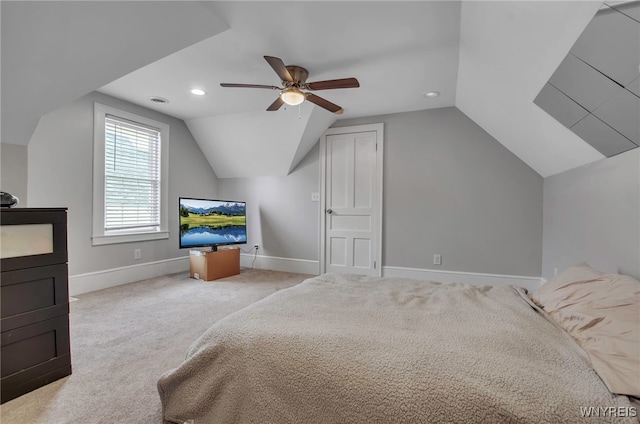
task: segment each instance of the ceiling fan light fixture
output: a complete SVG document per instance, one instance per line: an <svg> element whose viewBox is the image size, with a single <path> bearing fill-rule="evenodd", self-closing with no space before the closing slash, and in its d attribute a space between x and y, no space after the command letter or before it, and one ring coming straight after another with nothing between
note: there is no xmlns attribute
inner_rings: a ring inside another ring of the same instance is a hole
<svg viewBox="0 0 640 424"><path fill-rule="evenodd" d="M275 90L280 90L279 95L265 111L278 111L284 104L293 106L299 105L306 100L330 112L340 114L344 111L341 107L311 92L303 92L301 89L313 91L322 90L352 88L361 87L358 81L355 77L311 82L310 84L306 80L308 76L308 71L303 67L291 65L287 66L280 58L269 56L264 56L265 59L273 69L279 77L284 88L276 86L270 85L235 83L219 83L223 87L250 88L255 88Z"/></svg>
<svg viewBox="0 0 640 424"><path fill-rule="evenodd" d="M287 104L293 106L301 104L306 98L305 94L301 92L298 88L294 87L288 87L282 91L280 96L283 101Z"/></svg>

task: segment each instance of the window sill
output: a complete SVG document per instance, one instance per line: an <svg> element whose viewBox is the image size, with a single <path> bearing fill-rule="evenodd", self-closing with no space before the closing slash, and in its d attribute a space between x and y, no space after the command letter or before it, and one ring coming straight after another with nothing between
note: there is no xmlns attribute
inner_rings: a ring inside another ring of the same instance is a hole
<svg viewBox="0 0 640 424"><path fill-rule="evenodd" d="M101 245L114 244L136 242L154 240L169 239L169 231L160 231L158 232L146 233L128 234L108 235L92 236L92 246Z"/></svg>

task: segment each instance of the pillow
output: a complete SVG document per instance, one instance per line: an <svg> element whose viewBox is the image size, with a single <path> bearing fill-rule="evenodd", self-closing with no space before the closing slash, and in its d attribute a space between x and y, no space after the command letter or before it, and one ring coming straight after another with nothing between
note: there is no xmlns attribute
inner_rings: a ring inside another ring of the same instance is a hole
<svg viewBox="0 0 640 424"><path fill-rule="evenodd" d="M640 282L631 277L618 274L604 274L591 268L585 262L571 267L543 285L531 294L532 300L546 311L558 324L574 338L589 355L592 365L612 393L628 395L640 397Z"/></svg>
<svg viewBox="0 0 640 424"><path fill-rule="evenodd" d="M602 273L591 268L585 261L570 267L547 282L530 294L530 298L539 306L546 310L549 307L556 310L555 306L562 303L564 296L571 294L572 288L575 284L586 280L590 280L600 277Z"/></svg>

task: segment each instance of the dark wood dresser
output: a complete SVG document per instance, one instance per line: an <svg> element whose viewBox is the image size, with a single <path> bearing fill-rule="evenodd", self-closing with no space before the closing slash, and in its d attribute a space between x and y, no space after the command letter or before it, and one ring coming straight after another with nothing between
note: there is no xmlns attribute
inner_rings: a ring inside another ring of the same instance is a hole
<svg viewBox="0 0 640 424"><path fill-rule="evenodd" d="M71 364L69 330L69 308L67 254L67 208L14 208L0 210L0 294L1 298L0 321L1 340L0 349L1 372L0 403L6 402L44 385L71 374Z"/></svg>

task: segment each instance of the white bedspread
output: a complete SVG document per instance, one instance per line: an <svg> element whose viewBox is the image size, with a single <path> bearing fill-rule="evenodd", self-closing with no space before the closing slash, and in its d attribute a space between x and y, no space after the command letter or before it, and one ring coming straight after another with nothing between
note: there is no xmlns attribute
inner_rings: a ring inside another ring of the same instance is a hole
<svg viewBox="0 0 640 424"><path fill-rule="evenodd" d="M328 274L308 280L294 287L280 291L216 323L192 345L183 364L162 376L158 383L165 422L178 423L194 418L195 424L254 423L294 424L311 423L507 423L636 422L636 418L603 416L597 419L582 417L581 408L598 407L617 407L617 414L631 406L627 397L612 395L592 368L586 355L571 338L532 307L523 296L522 289L423 282L405 279L390 279Z"/></svg>

